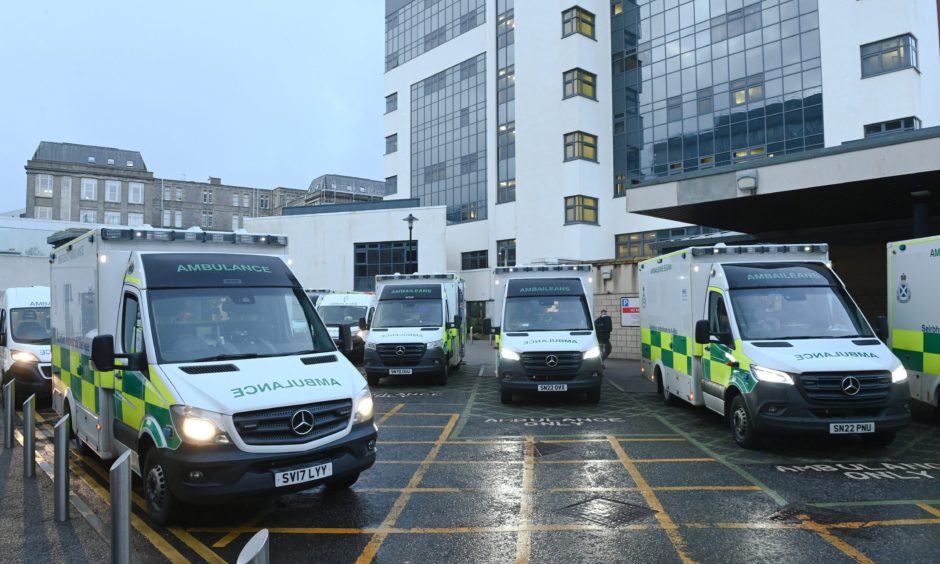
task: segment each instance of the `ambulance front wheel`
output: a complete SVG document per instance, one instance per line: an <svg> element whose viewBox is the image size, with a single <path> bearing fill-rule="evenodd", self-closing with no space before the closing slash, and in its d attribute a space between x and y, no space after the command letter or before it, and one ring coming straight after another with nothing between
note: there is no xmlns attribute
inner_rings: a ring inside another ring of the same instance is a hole
<svg viewBox="0 0 940 564"><path fill-rule="evenodd" d="M743 396L737 394L731 403L730 424L735 442L740 446L747 449L758 449L761 445L761 439L758 433L754 427L752 419Z"/></svg>
<svg viewBox="0 0 940 564"><path fill-rule="evenodd" d="M662 394L664 403L667 406L677 406L680 400L667 389L663 380L662 374L658 368L656 370L656 379L659 389Z"/></svg>
<svg viewBox="0 0 940 564"><path fill-rule="evenodd" d="M161 525L167 525L172 519L178 507L179 503L170 490L165 466L160 459L157 447L151 447L146 455L143 476L143 484L148 515L157 523Z"/></svg>

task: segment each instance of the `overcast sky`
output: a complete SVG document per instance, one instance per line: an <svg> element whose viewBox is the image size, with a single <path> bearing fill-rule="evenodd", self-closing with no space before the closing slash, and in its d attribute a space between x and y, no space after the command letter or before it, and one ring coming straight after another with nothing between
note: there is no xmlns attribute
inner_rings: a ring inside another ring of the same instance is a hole
<svg viewBox="0 0 940 564"><path fill-rule="evenodd" d="M234 186L306 188L313 178L327 172L381 179L383 142L384 1L380 0L281 0L161 0L156 2L47 0L14 0L0 3L0 212L25 207L25 164L41 141L71 142L140 151L149 170L157 177L206 181L211 174Z"/></svg>

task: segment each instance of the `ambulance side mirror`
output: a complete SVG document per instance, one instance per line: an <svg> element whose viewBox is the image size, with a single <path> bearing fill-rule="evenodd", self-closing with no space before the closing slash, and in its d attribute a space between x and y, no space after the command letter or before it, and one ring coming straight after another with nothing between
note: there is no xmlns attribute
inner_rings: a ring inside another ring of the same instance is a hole
<svg viewBox="0 0 940 564"><path fill-rule="evenodd" d="M358 327L359 329L364 331L364 330L368 329L368 325L367 321L365 317L361 317L358 322Z"/></svg>
<svg viewBox="0 0 940 564"><path fill-rule="evenodd" d="M695 325L695 342L698 344L709 344L710 342L709 324L707 320L698 320Z"/></svg>
<svg viewBox="0 0 940 564"><path fill-rule="evenodd" d="M6 332L0 332L0 346L5 347L7 346L7 337Z"/></svg>
<svg viewBox="0 0 940 564"><path fill-rule="evenodd" d="M454 328L459 329L462 325L462 321L463 323L462 317L458 315L454 315L453 322L449 324L449 328Z"/></svg>
<svg viewBox="0 0 940 564"><path fill-rule="evenodd" d="M114 370L115 361L114 344L113 336L109 335L100 335L93 338L91 350L91 361L93 365L93 369L100 372L109 372Z"/></svg>
<svg viewBox="0 0 940 564"><path fill-rule="evenodd" d="M338 328L339 338L339 347L342 354L348 357L351 353L353 349L352 324L340 324Z"/></svg>
<svg viewBox="0 0 940 564"><path fill-rule="evenodd" d="M888 324L887 317L883 315L876 316L876 323L875 330L877 337L885 343L887 343L889 335L889 329Z"/></svg>

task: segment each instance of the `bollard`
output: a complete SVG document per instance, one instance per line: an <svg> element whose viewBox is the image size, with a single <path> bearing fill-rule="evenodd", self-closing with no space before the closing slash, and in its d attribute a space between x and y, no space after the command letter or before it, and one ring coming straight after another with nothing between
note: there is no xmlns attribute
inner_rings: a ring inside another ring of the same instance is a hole
<svg viewBox="0 0 940 564"><path fill-rule="evenodd" d="M69 520L69 433L70 415L66 414L54 425L54 517L56 522L63 522Z"/></svg>
<svg viewBox="0 0 940 564"><path fill-rule="evenodd" d="M12 448L14 443L14 408L15 386L15 380L12 380L3 386L4 412L4 434L5 448L8 449Z"/></svg>
<svg viewBox="0 0 940 564"><path fill-rule="evenodd" d="M114 463L110 469L111 541L111 562L117 564L129 564L131 557L130 528L131 524L131 488L130 451L125 451Z"/></svg>
<svg viewBox="0 0 940 564"><path fill-rule="evenodd" d="M252 536L239 554L237 560L237 564L269 564L269 533L267 529L262 529Z"/></svg>
<svg viewBox="0 0 940 564"><path fill-rule="evenodd" d="M23 404L23 441L24 477L29 478L35 477L35 394L32 394Z"/></svg>

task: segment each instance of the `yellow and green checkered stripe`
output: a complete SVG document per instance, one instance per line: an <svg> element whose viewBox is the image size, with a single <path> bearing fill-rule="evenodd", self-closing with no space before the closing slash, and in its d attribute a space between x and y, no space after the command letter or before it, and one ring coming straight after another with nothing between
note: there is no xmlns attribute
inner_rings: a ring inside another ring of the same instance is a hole
<svg viewBox="0 0 940 564"><path fill-rule="evenodd" d="M58 345L52 345L53 366L58 373L64 386L71 389L73 398L87 409L96 414L100 412L99 397L97 392L96 373L90 367L89 358L78 351L71 350Z"/></svg>
<svg viewBox="0 0 940 564"><path fill-rule="evenodd" d="M641 328L641 344L642 356L652 362L661 361L665 366L687 375L692 375L692 340L685 336L675 335L646 328Z"/></svg>
<svg viewBox="0 0 940 564"><path fill-rule="evenodd" d="M906 369L929 374L940 374L940 334L900 329L892 329L892 351L901 361Z"/></svg>
<svg viewBox="0 0 940 564"><path fill-rule="evenodd" d="M743 354L741 341L737 339L734 351L723 345L716 343L708 344L708 351L702 356L702 364L703 378L726 387L734 383L742 392L747 393L753 389L756 383L750 372L750 359ZM729 362L738 362L738 367L730 366Z"/></svg>

